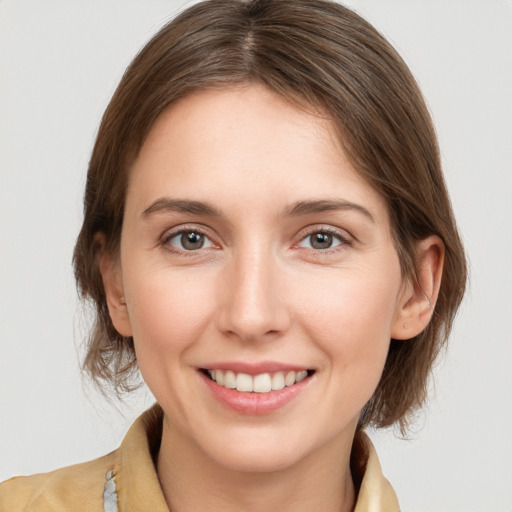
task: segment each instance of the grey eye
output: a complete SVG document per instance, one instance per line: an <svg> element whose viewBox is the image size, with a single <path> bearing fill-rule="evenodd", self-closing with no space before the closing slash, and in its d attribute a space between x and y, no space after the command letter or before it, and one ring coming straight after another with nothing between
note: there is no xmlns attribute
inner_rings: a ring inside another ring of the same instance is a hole
<svg viewBox="0 0 512 512"><path fill-rule="evenodd" d="M212 246L212 242L203 234L199 232L195 231L185 231L176 234L169 239L169 243L171 246L184 251L193 251Z"/></svg>
<svg viewBox="0 0 512 512"><path fill-rule="evenodd" d="M300 247L304 247L313 249L318 250L324 250L333 248L342 244L342 240L338 237L331 233L323 231L312 233L305 237L299 244Z"/></svg>

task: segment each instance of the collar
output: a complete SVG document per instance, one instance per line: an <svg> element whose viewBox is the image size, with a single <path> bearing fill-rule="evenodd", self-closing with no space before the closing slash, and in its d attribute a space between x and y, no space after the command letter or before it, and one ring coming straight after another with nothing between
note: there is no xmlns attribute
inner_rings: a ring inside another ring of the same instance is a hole
<svg viewBox="0 0 512 512"><path fill-rule="evenodd" d="M119 510L150 510L154 512L169 512L163 494L156 471L154 461L158 452L162 432L163 414L161 407L157 404L139 417L130 429L116 453L115 464L113 470L118 500ZM374 447L370 439L364 431L359 431L356 435L353 446L351 458L351 466L358 495L354 512L399 512L399 504L393 488L384 476Z"/></svg>

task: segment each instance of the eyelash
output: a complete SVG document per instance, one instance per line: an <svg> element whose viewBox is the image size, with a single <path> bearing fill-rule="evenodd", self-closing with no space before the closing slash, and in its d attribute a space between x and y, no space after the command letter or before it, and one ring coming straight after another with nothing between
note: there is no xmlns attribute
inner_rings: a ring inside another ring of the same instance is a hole
<svg viewBox="0 0 512 512"><path fill-rule="evenodd" d="M314 226L301 233L299 242L293 246L293 249L298 249L299 244L301 243L309 237L316 234L328 234L335 238L340 242L338 245L324 249L310 249L315 256L320 257L338 252L352 246L353 242L350 236L346 233L328 226Z"/></svg>
<svg viewBox="0 0 512 512"><path fill-rule="evenodd" d="M198 226L191 227L183 227L177 230L178 231L167 232L163 235L159 243L164 249L170 252L184 256L188 257L192 256L196 256L200 249L204 249L202 247L196 250L184 250L173 247L170 243L171 240L178 237L188 233L195 233L202 236L206 239L213 245L215 245L207 234L206 230L196 227Z"/></svg>
<svg viewBox="0 0 512 512"><path fill-rule="evenodd" d="M338 245L324 249L307 248L316 256L320 257L324 255L328 255L345 249L352 246L352 239L345 233L331 227L323 226L315 226L300 234L300 240L292 246L293 251L301 248L300 244L309 237L316 234L329 234L340 242ZM215 245L205 230L196 226L192 227L183 227L176 231L166 232L162 237L159 243L163 248L170 252L184 256L196 256L203 247L196 250L184 250L173 247L170 243L171 240L188 233L196 233L203 236L206 239L214 246ZM207 247L203 249L208 249L211 247Z"/></svg>

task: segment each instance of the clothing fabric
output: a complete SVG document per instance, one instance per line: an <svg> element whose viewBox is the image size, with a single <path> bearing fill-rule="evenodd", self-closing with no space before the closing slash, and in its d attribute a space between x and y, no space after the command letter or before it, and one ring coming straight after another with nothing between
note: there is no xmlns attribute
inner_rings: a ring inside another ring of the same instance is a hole
<svg viewBox="0 0 512 512"><path fill-rule="evenodd" d="M157 404L139 417L132 426L118 449L103 457L92 461L64 468L48 473L24 477L14 477L0 485L0 512L104 512L105 508L103 496L107 480L114 475L118 512L169 512L157 475L154 462L159 448L162 430L163 412ZM354 512L399 512L398 500L393 489L382 473L376 452L368 436L363 432L358 432L352 450L351 463L355 484L359 489L357 501Z"/></svg>

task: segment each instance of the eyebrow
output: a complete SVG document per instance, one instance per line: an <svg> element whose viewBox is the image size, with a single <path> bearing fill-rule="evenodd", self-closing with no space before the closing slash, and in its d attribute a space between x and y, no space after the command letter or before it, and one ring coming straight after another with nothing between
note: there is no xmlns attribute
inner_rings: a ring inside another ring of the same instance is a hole
<svg viewBox="0 0 512 512"><path fill-rule="evenodd" d="M344 200L306 200L304 201L298 201L284 208L281 213L281 217L294 217L330 211L353 211L361 213L374 223L376 221L370 211L361 205ZM147 217L155 213L164 212L174 212L217 217L223 216L222 212L209 203L200 201L165 198L158 199L142 212L142 218Z"/></svg>
<svg viewBox="0 0 512 512"><path fill-rule="evenodd" d="M190 200L185 200L165 198L160 198L154 202L142 212L142 217L147 217L158 212L169 212L167 211L182 213L187 213L197 215L202 215L218 217L222 215L221 212L209 203Z"/></svg>
<svg viewBox="0 0 512 512"><path fill-rule="evenodd" d="M362 214L375 223L375 219L369 210L359 204L350 202L345 200L312 200L308 201L298 201L285 208L282 213L282 217L293 216L299 216L330 211L354 211Z"/></svg>

